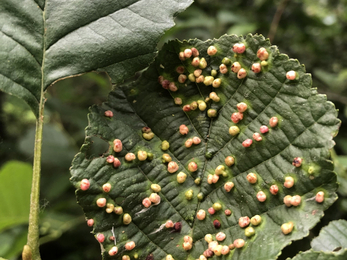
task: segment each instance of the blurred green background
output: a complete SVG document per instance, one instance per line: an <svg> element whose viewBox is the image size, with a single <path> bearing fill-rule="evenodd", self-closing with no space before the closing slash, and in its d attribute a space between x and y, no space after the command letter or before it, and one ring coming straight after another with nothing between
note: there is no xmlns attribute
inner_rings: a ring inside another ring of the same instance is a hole
<svg viewBox="0 0 347 260"><path fill-rule="evenodd" d="M298 59L313 76L313 84L319 92L327 94L328 98L336 104L342 123L339 134L335 139L336 145L332 155L336 165L336 170L340 184L338 201L326 213L320 224L310 232L309 237L294 243L285 249L279 259L283 259L310 248L309 242L329 221L342 218L347 219L347 133L346 129L347 111L347 28L347 0L283 0L279 1L267 0L198 0L176 19L176 26L166 33L158 47L168 40L177 38L181 39L198 38L202 39L217 38L224 34L237 34L258 33L271 38L273 44L278 45L281 52ZM69 183L69 168L73 157L78 151L84 140L84 130L88 123L87 116L89 106L103 102L112 86L106 74L89 73L79 77L63 80L50 87L46 96L45 119L43 142L41 193L41 216L40 233L42 259L58 260L101 259L99 245L90 233L91 229L86 225L82 211L76 202L74 192L75 188ZM0 256L10 259L19 259L19 254L26 240L26 235L29 207L29 199L34 140L35 118L28 106L19 99L0 92ZM96 138L91 154L98 155L107 149L107 145Z"/></svg>

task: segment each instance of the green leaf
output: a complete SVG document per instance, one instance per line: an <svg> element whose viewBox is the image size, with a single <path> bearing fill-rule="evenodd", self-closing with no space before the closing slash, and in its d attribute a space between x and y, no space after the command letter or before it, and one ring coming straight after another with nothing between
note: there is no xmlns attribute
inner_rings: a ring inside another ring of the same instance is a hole
<svg viewBox="0 0 347 260"><path fill-rule="evenodd" d="M30 200L30 196L32 173L32 167L30 164L17 161L8 161L0 170L0 213L0 231L6 228L16 225L28 222L29 214Z"/></svg>
<svg viewBox="0 0 347 260"><path fill-rule="evenodd" d="M121 259L121 255L138 256L141 260L152 254L157 259L163 259L170 253L174 259L197 259L209 247L203 236L225 232L227 238L219 244L229 245L237 239L244 239L246 243L242 249L233 249L227 259L276 259L283 247L309 234L309 230L319 221L324 212L336 199L336 177L330 157L330 150L333 146L332 137L337 133L340 122L333 104L311 87L311 77L298 62L281 53L262 36L240 36L233 35L207 41L193 40L186 42L172 41L165 45L154 62L137 81L119 86L112 91L107 102L99 106L91 106L85 144L74 160L71 171L73 183L77 189L76 193L78 202L83 208L87 219L94 219L93 234L103 233L106 238L102 245L104 259ZM220 78L222 82L219 88L187 80L183 83L178 83L179 71L183 65L185 76L197 69L191 65L192 58L182 61L178 58L179 52L191 47L196 47L208 65L201 73L205 76L210 75L212 69L217 70L216 78ZM103 156L90 158L86 154L92 145L90 140L93 135L109 142L110 146ZM238 225L239 218L246 216L250 218L258 214L263 218L260 226L253 226L256 234L250 238L245 237L245 230ZM105 207L98 207L96 201L104 197L109 205L122 206L124 213L131 214L132 222L128 225L123 224L121 215L106 212ZM206 99L213 90L220 98L219 102L207 101L207 109L184 112L182 107L195 101ZM250 70L253 63L258 62L257 52L261 46L265 48L269 54L268 63L258 75ZM151 183L160 185L161 204L145 208L141 202L152 194ZM124 157L129 151L137 155L140 150L153 154L153 160L127 162ZM250 147L244 147L241 142L252 138L253 133L258 132L261 125L268 125L270 132L262 134L262 141L254 141ZM241 102L247 103L248 107L239 123L233 123L229 117L237 110L236 105ZM301 195L301 205L286 208L282 201L286 195ZM168 173L167 163L163 163L162 156L165 152L180 166L176 173ZM230 65L237 60L247 72L247 77L239 80ZM209 184L207 180L219 165L224 165L224 173L216 183ZM164 79L174 83L179 89L175 92L164 89L158 81ZM185 251L182 245L185 234L191 236L194 242L191 250ZM167 220L182 223L182 230L178 232L164 226ZM219 67L225 56L231 60L226 75L220 72ZM114 234L116 239L118 250L116 257L110 257L108 252L115 244L108 238ZM295 226L291 233L284 235L281 230L281 225L291 221ZM121 166L117 168L105 161L109 154L120 159ZM149 141L143 138L142 127L149 127L154 134L153 139ZM237 43L245 43L246 51L241 54L233 53L233 45ZM292 188L283 187L284 177L292 176L296 181ZM185 148L186 139L198 136L202 142ZM122 152L114 152L112 142L119 138L123 144ZM248 183L246 176L253 171L259 177L255 184ZM286 72L295 70L299 78L290 82L286 77ZM211 216L207 211L215 203L220 203L221 209ZM205 53L211 44L217 48L217 54L211 57ZM237 125L241 132L233 137L229 133L229 127ZM206 210L206 219L198 220L195 216L199 209ZM315 197L320 190L326 195L323 203L316 202ZM124 247L128 241L135 241L136 248L127 252ZM180 171L188 175L184 183L178 183L177 176ZM227 156L235 157L235 164L229 167L224 163ZM264 202L258 201L256 195L261 190L268 196ZM183 124L189 128L189 135L180 135L179 128ZM229 193L224 188L224 183L231 181L236 185ZM90 181L90 188L82 191L80 186L83 179ZM218 110L217 116L213 118L206 116L209 108ZM270 127L269 119L275 116L279 119L278 126ZM301 157L303 161L300 167L292 166L295 157ZM272 185L278 185L278 195L273 195L268 191ZM191 172L188 165L194 161L198 167L197 171ZM164 139L171 145L167 151L161 149ZM105 183L111 184L111 191L107 193L102 188ZM218 220L222 226L219 230L214 227L213 220ZM182 99L182 105L176 105L173 100L178 97ZM113 118L104 116L107 109L113 112ZM224 213L226 209L232 210L230 217ZM197 178L201 178L200 184L196 184Z"/></svg>
<svg viewBox="0 0 347 260"><path fill-rule="evenodd" d="M318 252L317 252L310 250L299 254L293 258L291 259L294 260L345 260L347 256L347 250L345 250L340 254L337 255L332 253Z"/></svg>
<svg viewBox="0 0 347 260"><path fill-rule="evenodd" d="M325 252L338 251L341 249L347 249L347 221L342 219L335 221L331 221L328 226L324 227L320 232L319 236L313 239L311 243L312 249L316 251L323 251Z"/></svg>
<svg viewBox="0 0 347 260"><path fill-rule="evenodd" d="M76 0L63 2L59 0L46 1L42 0L32 1L12 0L5 0L0 2L0 44L1 48L0 57L2 64L0 71L0 90L19 97L28 103L37 116L41 92L57 80L87 72L99 70L108 72L114 83L120 82L147 66L152 60L155 54L156 45L163 33L174 25L173 16L182 11L191 4L193 0L181 0L177 1L169 0L164 4L160 1L152 0L148 1L140 0L111 1L107 0L94 1L90 0Z"/></svg>

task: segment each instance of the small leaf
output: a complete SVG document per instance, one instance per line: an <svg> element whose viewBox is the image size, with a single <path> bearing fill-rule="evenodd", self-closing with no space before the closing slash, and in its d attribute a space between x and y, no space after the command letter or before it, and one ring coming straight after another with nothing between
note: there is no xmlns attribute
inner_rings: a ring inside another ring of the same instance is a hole
<svg viewBox="0 0 347 260"><path fill-rule="evenodd" d="M107 0L67 1L54 0L46 1L32 1L12 0L0 2L0 22L1 26L0 35L0 59L2 63L0 70L0 90L21 98L28 103L37 117L41 92L57 80L87 72L99 70L108 72L114 83L121 82L147 66L154 58L156 45L163 33L174 25L172 17L186 8L194 1L190 0L167 0L164 5L161 1L152 0L148 1L136 0L111 1Z"/></svg>
<svg viewBox="0 0 347 260"><path fill-rule="evenodd" d="M336 252L337 251L343 251L343 249L347 249L347 221L340 219L342 220L332 221L328 224L328 226L322 228L318 237L314 238L311 243L311 246L314 251L332 252L332 251Z"/></svg>
<svg viewBox="0 0 347 260"><path fill-rule="evenodd" d="M226 36L204 42L197 39L183 42L172 41L165 45L154 62L137 81L116 87L110 94L108 101L100 106L91 106L85 144L73 162L71 172L78 202L83 208L94 234L104 234L105 240L101 241L104 259L121 259L122 255L136 256L144 260L150 253L157 259L163 259L170 253L174 259L197 259L209 247L204 238L206 234L212 234L214 241L218 232L223 232L227 237L219 244L227 246L239 238L245 241L244 247L229 251L228 259L276 259L283 247L309 234L309 230L319 221L324 212L337 198L335 192L337 185L329 150L333 147L332 137L336 134L340 123L334 105L311 87L311 77L298 62L281 53L262 36ZM91 136L97 136L108 142L110 146L102 157L88 158ZM192 65L193 57L179 59L179 53L185 51L189 57L191 47L199 50L200 70ZM254 63L260 63L257 53L262 46L269 53L257 74L250 69ZM255 215L261 215L261 221L255 220L247 233L239 224L239 219L243 217L242 225ZM240 79L231 69L235 61L243 68L243 75ZM153 192L153 186L160 198L160 203L152 203L147 199ZM125 225L118 207L131 216L132 222ZM286 195L297 196L290 203L296 206L286 207L283 202ZM118 252L114 258L107 253L115 245L114 235ZM130 251L125 250L125 244L134 240L136 247ZM316 192L324 192L324 201L316 202ZM183 245L186 235L193 239L193 243ZM127 153L133 153L136 160L126 161ZM295 185L284 184L286 177L291 177ZM117 157L116 167L105 161ZM211 86L213 79L221 79L215 88ZM233 50L235 43L241 52L245 46L245 52L239 53ZM180 222L180 230L171 227L173 223ZM195 82L199 74L205 77L200 83ZM144 152L151 155L150 159L142 160ZM117 207L118 215L112 212L112 207ZM248 173L253 173L251 179L247 179ZM239 109L241 114L232 117ZM238 240L237 245L242 245L242 240Z"/></svg>
<svg viewBox="0 0 347 260"><path fill-rule="evenodd" d="M0 213L0 231L6 228L23 223L27 223L29 218L30 196L31 186L32 172L32 168L30 164L25 163L17 161L8 161L0 170Z"/></svg>

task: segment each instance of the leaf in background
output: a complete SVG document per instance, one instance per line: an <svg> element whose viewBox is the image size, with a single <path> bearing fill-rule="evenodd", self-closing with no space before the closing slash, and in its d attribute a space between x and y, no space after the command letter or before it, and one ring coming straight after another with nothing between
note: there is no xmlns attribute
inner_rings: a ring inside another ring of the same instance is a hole
<svg viewBox="0 0 347 260"><path fill-rule="evenodd" d="M8 161L0 170L0 213L0 231L1 231L12 226L28 222L29 211L30 203L30 195L32 175L32 167L30 164L17 161Z"/></svg>
<svg viewBox="0 0 347 260"><path fill-rule="evenodd" d="M78 0L68 1L52 0L48 1L40 0L36 1L20 0L5 0L0 2L0 59L2 63L0 70L0 90L24 99L30 106L37 117L41 92L57 80L82 73L99 70L108 72L114 83L120 82L147 66L154 58L156 45L163 33L174 25L173 16L182 11L191 4L193 0L161 0L134 0L116 1L102 0L98 1L90 0Z"/></svg>
<svg viewBox="0 0 347 260"><path fill-rule="evenodd" d="M27 239L28 228L27 225L19 225L12 228L6 230L0 233L0 255L2 256L10 259L19 255L23 249L23 247L26 243ZM1 256L0 259L2 259Z"/></svg>
<svg viewBox="0 0 347 260"><path fill-rule="evenodd" d="M342 253L337 255L332 253L317 252L313 251L310 250L299 254L293 258L291 259L294 260L345 260L347 257L347 250L343 251Z"/></svg>
<svg viewBox="0 0 347 260"><path fill-rule="evenodd" d="M298 62L281 53L262 36L237 37L233 35L207 41L193 40L186 42L172 41L165 45L154 62L137 81L119 86L110 93L108 102L91 108L85 143L74 160L71 171L73 183L77 189L77 201L83 208L89 223L94 221L93 232L105 237L102 247L104 259L121 259L122 255L137 256L142 260L152 253L155 259L163 259L170 253L174 259L197 259L209 247L203 237L212 233L214 240L217 233L221 231L227 236L220 244L229 246L236 239L244 239L246 243L243 248L231 250L228 259L276 259L283 247L309 234L309 230L319 221L324 212L336 199L336 177L330 157L330 150L333 146L332 137L338 132L339 123L335 106L311 87L311 77ZM92 135L108 141L110 148L104 156L89 159L87 155ZM200 53L200 59L205 58L208 65L199 72L191 65L192 57L181 61L178 57L179 53L194 46ZM263 218L259 226L253 225L255 235L247 239L244 229L239 226L239 218L246 216L250 218L258 214ZM198 83L183 78L194 72L203 74L206 81L211 74L222 81L218 88L213 88L208 82ZM152 184L160 185L160 204L146 208L141 202L153 193ZM257 53L260 47L266 48L269 56L260 73L255 73L251 70L252 64L260 62ZM269 132L260 135L263 141L255 141L247 148L242 143L260 129L263 124L269 126ZM248 107L239 123L233 123L230 118L241 101L247 103ZM286 207L282 201L286 195L300 195L301 201L299 206ZM122 216L112 212L112 206L122 206L124 214L130 214L132 221L129 225L123 224ZM248 76L240 80L231 69L231 63L238 61ZM169 174L167 164L161 159L164 153L168 153L179 169ZM182 246L186 234L193 238L192 250L185 251ZM110 239L114 230L118 251L116 257L110 257L108 253L115 243ZM121 165L117 168L105 161L108 154L120 159ZM202 105L205 99L207 109L181 110L186 105L194 106L197 101ZM283 235L281 225L290 222L295 225L291 234ZM180 232L164 226L168 219L183 226ZM142 127L150 127L154 138L149 141L143 138ZM233 53L233 46L238 43L245 43L246 51L241 54ZM139 160L138 151L145 151L153 154L153 160ZM116 138L123 142L123 151L113 152L113 142ZM284 187L284 178L290 176L296 180L292 188ZM258 179L255 184L249 183L246 177L248 173L256 173ZM299 78L291 81L286 78L286 72L294 70ZM187 149L184 142L194 137L201 140ZM323 203L316 202L315 197L318 191L323 191L325 198ZM137 246L131 251L125 251L125 244L133 240ZM184 172L187 176L184 183L177 183L178 172ZM206 55L207 49L213 45L219 51L213 56ZM233 136L228 133L231 126L238 126L241 132ZM138 157L133 162L125 161L125 155L130 152ZM201 221L196 218L197 211L203 209L207 217ZM236 186L228 193L223 186L231 180ZM229 167L225 162L226 156L234 156L235 164ZM213 90L221 100L216 102L207 99ZM190 129L187 135L180 134L179 127L184 124ZM296 168L292 163L297 156L303 159L302 165ZM268 191L272 185L277 185L279 191L275 196ZM261 190L266 196L266 201L258 202L257 195ZM218 210L213 216L207 212L215 203ZM271 117L278 117L278 125L268 125ZM169 141L169 150L161 150L163 140ZM228 70L222 75L220 67L222 59ZM173 98L182 98L182 105L176 105ZM213 177L214 183L207 180L216 172L223 175ZM105 117L106 110L113 111L113 117ZM221 224L220 230L215 227L215 219ZM206 116L212 112L217 112L215 117ZM224 170L215 171L220 164ZM231 210L229 215L224 210Z"/></svg>
<svg viewBox="0 0 347 260"><path fill-rule="evenodd" d="M311 243L312 249L315 251L322 251L327 252L338 251L341 249L347 249L347 221L340 219L342 220L332 221L325 227L323 227L319 234L319 236L313 239Z"/></svg>

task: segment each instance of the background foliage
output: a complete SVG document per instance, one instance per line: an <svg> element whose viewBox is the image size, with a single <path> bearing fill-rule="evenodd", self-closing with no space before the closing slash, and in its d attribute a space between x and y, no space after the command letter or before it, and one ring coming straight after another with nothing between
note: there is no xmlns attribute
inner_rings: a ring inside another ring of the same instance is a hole
<svg viewBox="0 0 347 260"><path fill-rule="evenodd" d="M181 39L198 38L205 40L209 38L217 38L226 33L244 34L251 33L258 33L268 36L275 14L283 11L272 44L278 45L281 52L297 59L306 66L307 71L313 73L313 86L318 87L319 93L326 93L329 99L336 104L342 124L339 135L335 139L336 143L334 157L340 182L339 199L326 213L320 224L313 229L309 237L294 243L283 251L282 259L294 256L297 252L309 249L311 239L318 235L320 228L331 220L347 218L347 133L345 124L347 117L347 36L343 33L347 28L347 0L283 0L279 1L267 0L235 0L231 1L213 0L198 0L175 20L177 25L166 34L159 46L169 39L177 38ZM107 75L90 73L77 78L72 78L59 82L48 90L46 105L42 164L41 219L41 254L43 259L101 259L99 246L96 240L89 234L90 230L85 223L81 208L76 203L74 189L69 182L69 167L74 154L76 154L84 139L84 129L87 124L88 107L93 104L98 104L105 100L111 87ZM0 92L0 160L1 170L8 166L6 162L18 160L28 164L32 164L35 118L30 109L23 101ZM0 256L15 260L25 241L27 226L23 224L12 225L0 230ZM92 153L97 155L103 152L108 145L97 138ZM31 167L22 166L21 170L31 174ZM13 203L20 203L17 198Z"/></svg>

